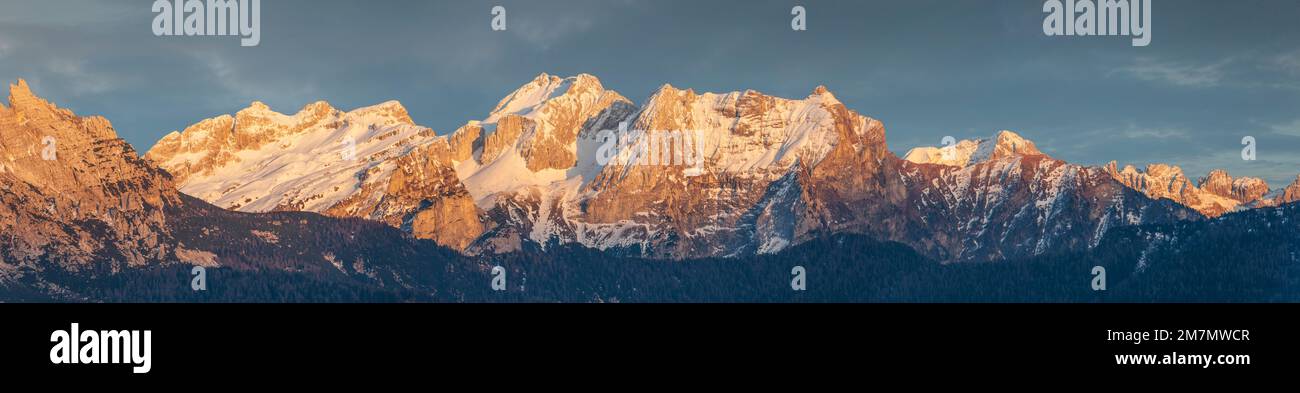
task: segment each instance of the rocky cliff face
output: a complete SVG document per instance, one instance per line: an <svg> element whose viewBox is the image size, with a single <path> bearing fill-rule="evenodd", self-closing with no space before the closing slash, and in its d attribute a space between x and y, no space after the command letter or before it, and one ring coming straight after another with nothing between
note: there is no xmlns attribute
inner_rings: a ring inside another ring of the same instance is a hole
<svg viewBox="0 0 1300 393"><path fill-rule="evenodd" d="M1269 192L1268 186L1262 179L1246 177L1234 179L1226 171L1215 170L1195 184L1185 176L1181 168L1163 164L1154 164L1147 166L1145 170L1140 170L1130 165L1120 169L1115 161L1105 167L1107 173L1117 181L1154 199L1168 199L1193 209L1208 217L1218 217L1230 212L1248 207Z"/></svg>
<svg viewBox="0 0 1300 393"><path fill-rule="evenodd" d="M404 230L419 238L430 239L453 249L462 250L481 234L484 230L480 212L450 165L452 161L450 146L445 139L438 139L395 159L395 168L389 175L388 181L374 181L366 184L359 193L325 210L325 214L338 217L358 217L374 219Z"/></svg>
<svg viewBox="0 0 1300 393"><path fill-rule="evenodd" d="M171 179L139 158L127 143L117 138L111 124L102 117L80 117L34 95L24 80L9 87L9 107L0 106L0 231L1 264L10 270L20 266L33 267L35 262L53 259L73 268L95 261L110 261L115 266L135 266L174 254L179 250L172 245L168 219L163 210L179 203L179 196Z"/></svg>
<svg viewBox="0 0 1300 393"><path fill-rule="evenodd" d="M1250 177L1244 177L1235 179L1223 170L1213 170L1205 177L1200 180L1197 185L1199 189L1212 194L1237 201L1243 204L1254 202L1270 192L1268 184L1262 179Z"/></svg>
<svg viewBox="0 0 1300 393"><path fill-rule="evenodd" d="M1275 190L1255 200L1251 205L1253 207L1274 207L1294 203L1300 200L1300 175L1291 184L1284 188Z"/></svg>
<svg viewBox="0 0 1300 393"><path fill-rule="evenodd" d="M892 228L885 232L910 233L914 240L898 239L943 260L996 260L1029 257L1062 250L1080 250L1095 246L1112 228L1193 218L1194 213L1168 202L1153 201L1113 181L1103 170L1071 164L1045 155L1030 141L1013 132L1003 131L992 138L955 144L951 153L930 147L942 157L959 159L936 163L926 162L936 154L918 153L926 150L914 149L899 169L907 195L897 214L911 219L906 228ZM963 143L972 146L969 154L959 150Z"/></svg>

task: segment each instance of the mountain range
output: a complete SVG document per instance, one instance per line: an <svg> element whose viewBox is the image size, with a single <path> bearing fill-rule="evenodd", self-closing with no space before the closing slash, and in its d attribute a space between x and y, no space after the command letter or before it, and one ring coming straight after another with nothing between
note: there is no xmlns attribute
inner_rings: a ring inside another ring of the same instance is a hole
<svg viewBox="0 0 1300 393"><path fill-rule="evenodd" d="M1289 217L1300 194L1300 181L1273 191L1261 180L1214 171L1195 182L1169 165L1091 167L1055 159L1018 134L1005 130L990 138L914 149L900 158L887 148L884 124L848 108L820 85L802 99L778 98L757 92L701 93L664 84L638 105L586 74L565 78L542 74L506 96L491 112L445 135L415 124L400 103L393 101L346 112L317 101L288 116L257 102L234 114L214 117L165 136L142 157L117 136L108 120L79 116L35 96L23 80L10 87L9 107L0 106L0 229L0 288L34 297L73 300L133 299L96 286L121 275L205 265L250 280L284 276L289 287L329 288L308 299L483 299L475 285L495 262L590 254L636 261L751 261L815 253L849 236L853 243L941 266L1030 261L1084 255L1114 255L1120 249L1143 249L1134 272L1153 265L1145 256L1170 247L1189 228L1235 228L1257 221L1261 231L1295 230L1296 220L1245 219L1256 209ZM636 159L638 154L680 154L683 147L658 136L692 134L703 163L697 168L679 161ZM631 300L658 299L599 286L582 296L557 294L539 299L610 300L610 292ZM602 160L613 131L623 132L632 160ZM509 271L545 276L536 262L524 262ZM296 300L287 289L269 299ZM1289 240L1275 256L1300 246ZM42 154L50 144L58 155L52 160Z"/></svg>
<svg viewBox="0 0 1300 393"><path fill-rule="evenodd" d="M786 99L755 92L701 93L664 84L639 106L587 74L564 78L543 74L506 96L490 113L444 136L414 124L399 103L390 102L345 113L318 101L291 115L278 114L259 102L235 114L208 119L165 137L144 156L176 176L181 191L228 209L250 212L297 210L376 220L471 255L519 251L528 243L543 248L556 244L576 244L626 255L674 259L774 253L825 233L851 232L902 242L933 258L946 261L998 260L1038 255L1051 250L1088 248L1113 227L1215 217L1242 208L1293 202L1300 182L1273 196L1260 178L1233 179L1219 170L1194 185L1178 168L1154 164L1145 171L1074 165L1044 155L1033 142L1006 130L987 140L962 141L949 148L914 148L902 160L887 149L883 124L846 108L827 88L819 87L803 99ZM655 133L686 130L700 135L704 174L692 176L685 165L648 165L638 162L599 163L599 148L620 124L631 133L630 151L651 143ZM355 144L356 154L350 161L343 152Z"/></svg>

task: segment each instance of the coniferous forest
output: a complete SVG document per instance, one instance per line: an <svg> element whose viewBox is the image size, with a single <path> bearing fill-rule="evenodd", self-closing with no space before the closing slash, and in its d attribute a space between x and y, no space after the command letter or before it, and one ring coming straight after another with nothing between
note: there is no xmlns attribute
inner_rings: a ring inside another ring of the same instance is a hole
<svg viewBox="0 0 1300 393"><path fill-rule="evenodd" d="M191 265L181 264L134 269L68 272L46 269L41 281L5 287L3 297L12 301L167 302L1291 302L1300 300L1300 231L1296 230L1297 205L1232 214L1216 220L1169 225L1118 228L1089 251L1035 257L1027 260L945 264L924 258L904 245L844 233L820 237L775 255L671 261L636 258L575 246L559 246L488 257L466 257L424 241L411 250L380 242L374 249L358 250L371 256L371 263L340 265L338 271L305 268L267 269L208 268L205 291L191 290ZM379 242L387 228L356 221L363 233L377 233L369 242ZM803 267L806 290L792 289L794 267ZM504 267L504 290L493 290L494 266ZM1094 290L1096 266L1105 268L1105 290ZM332 236L338 234L316 233L311 236Z"/></svg>

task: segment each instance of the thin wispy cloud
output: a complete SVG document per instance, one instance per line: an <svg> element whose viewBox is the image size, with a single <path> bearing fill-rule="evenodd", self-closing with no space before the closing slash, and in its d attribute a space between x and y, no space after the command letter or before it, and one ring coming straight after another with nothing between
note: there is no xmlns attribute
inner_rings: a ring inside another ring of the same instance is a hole
<svg viewBox="0 0 1300 393"><path fill-rule="evenodd" d="M1298 118L1289 122L1269 125L1269 129L1278 134L1288 135L1300 137L1300 118Z"/></svg>
<svg viewBox="0 0 1300 393"><path fill-rule="evenodd" d="M1142 128L1132 125L1127 129L1121 131L1118 133L1130 139L1153 138L1163 139L1174 138L1189 138L1190 132L1184 129L1166 128Z"/></svg>
<svg viewBox="0 0 1300 393"><path fill-rule="evenodd" d="M0 24L23 26L35 26L89 28L98 28L115 24L139 14L148 12L152 2L144 1L109 1L87 0L61 0L59 1L31 1L25 2L7 1L0 15Z"/></svg>
<svg viewBox="0 0 1300 393"><path fill-rule="evenodd" d="M296 76L277 80L273 78L250 78L249 75L259 75L256 67L230 60L224 53L217 51L196 50L188 53L194 63L203 66L199 71L207 73L207 78L215 82L219 90L213 92L211 105L216 106L229 105L232 98L243 104L257 100L281 103L303 103L318 100L321 93L314 78L300 78ZM298 108L275 108L281 110L289 110Z"/></svg>
<svg viewBox="0 0 1300 393"><path fill-rule="evenodd" d="M46 68L54 78L63 82L74 96L79 96L109 92L117 88L122 80L116 76L105 72L101 72L94 68L86 65L84 61L73 59L55 59L46 63Z"/></svg>
<svg viewBox="0 0 1300 393"><path fill-rule="evenodd" d="M1277 67L1293 76L1300 76L1300 50L1296 50L1291 52L1280 54L1274 57L1273 64Z"/></svg>
<svg viewBox="0 0 1300 393"><path fill-rule="evenodd" d="M569 39L577 35L590 30L594 24L594 20L586 15L561 14L558 18L545 20L533 19L521 19L512 30L519 37L528 43L541 49L547 49L558 42Z"/></svg>
<svg viewBox="0 0 1300 393"><path fill-rule="evenodd" d="M1134 64L1117 69L1112 74L1123 74L1143 81L1165 83L1183 87L1194 87L1201 88L1218 86L1224 80L1226 67L1233 62L1231 58L1208 64L1199 64L1159 60L1149 57L1139 57Z"/></svg>

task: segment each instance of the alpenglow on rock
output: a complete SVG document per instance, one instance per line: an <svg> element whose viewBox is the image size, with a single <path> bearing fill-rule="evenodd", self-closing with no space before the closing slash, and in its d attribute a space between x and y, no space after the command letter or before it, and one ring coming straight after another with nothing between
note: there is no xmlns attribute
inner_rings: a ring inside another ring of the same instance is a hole
<svg viewBox="0 0 1300 393"><path fill-rule="evenodd" d="M54 261L74 270L95 261L110 260L119 266L137 266L180 252L171 241L170 223L164 210L180 204L180 197L170 178L140 159L130 145L118 138L110 122L102 117L80 117L35 95L24 80L9 86L9 107L0 106L0 234L0 267L32 266L39 261Z"/></svg>
<svg viewBox="0 0 1300 393"><path fill-rule="evenodd" d="M827 89L819 86L803 99L780 98L754 91L705 93L663 85L638 105L586 74L565 78L542 74L507 95L492 111L444 136L413 124L395 102L346 113L317 104L289 117L255 106L234 116L211 119L163 139L147 156L177 174L182 191L224 207L244 211L300 210L379 221L470 254L490 254L574 244L630 255L672 259L773 253L829 233L855 233L903 243L934 259L953 262L1013 259L1094 247L1115 227L1198 219L1205 200L1213 213L1286 198L1261 195L1261 183L1214 174L1201 181L1205 196L1193 200L1160 190L1136 170L1074 165L1045 155L1033 141L1006 130L989 139L961 141L950 147L912 149L903 160L888 150L883 123L850 110ZM665 144L659 134L689 135L702 156L698 166L651 160L601 160L600 153L616 134L626 152L662 151L669 156L684 145ZM355 140L356 161L339 160L339 142ZM1180 171L1156 169L1195 189Z"/></svg>
<svg viewBox="0 0 1300 393"><path fill-rule="evenodd" d="M170 174L138 156L103 117L80 117L33 94L24 80L10 86L9 106L0 104L0 239L0 300L78 301L141 300L159 301L208 300L207 291L192 291L187 276L170 276L170 272L188 274L194 266L220 269L233 297L249 296L247 289L272 286L260 300L302 301L303 296L318 296L323 300L346 300L357 294L350 289L358 285L458 299L461 295L444 287L437 274L457 262L458 256L382 223L358 219L338 219L302 212L243 213L225 210L179 192ZM451 220L438 220L440 227L460 225ZM290 286L282 278L292 276Z"/></svg>
<svg viewBox="0 0 1300 393"><path fill-rule="evenodd" d="M1154 199L1167 199L1194 209L1207 217L1218 217L1234 211L1251 207L1269 192L1268 185L1262 179L1247 177L1234 179L1224 170L1215 170L1195 184L1185 176L1181 168L1163 164L1148 165L1145 170L1139 170L1130 165L1120 169L1115 161L1106 166L1106 171L1117 181Z"/></svg>
<svg viewBox="0 0 1300 393"><path fill-rule="evenodd" d="M414 125L402 104L391 101L349 112L339 111L323 101L308 105L292 116L276 113L258 101L236 114L204 120L180 132L173 132L161 140L144 156L175 176L181 191L224 208L246 212L311 211L338 217L358 217L380 221L452 248L463 249L484 230L479 212L453 170L452 147L448 138L439 137L430 129Z"/></svg>

